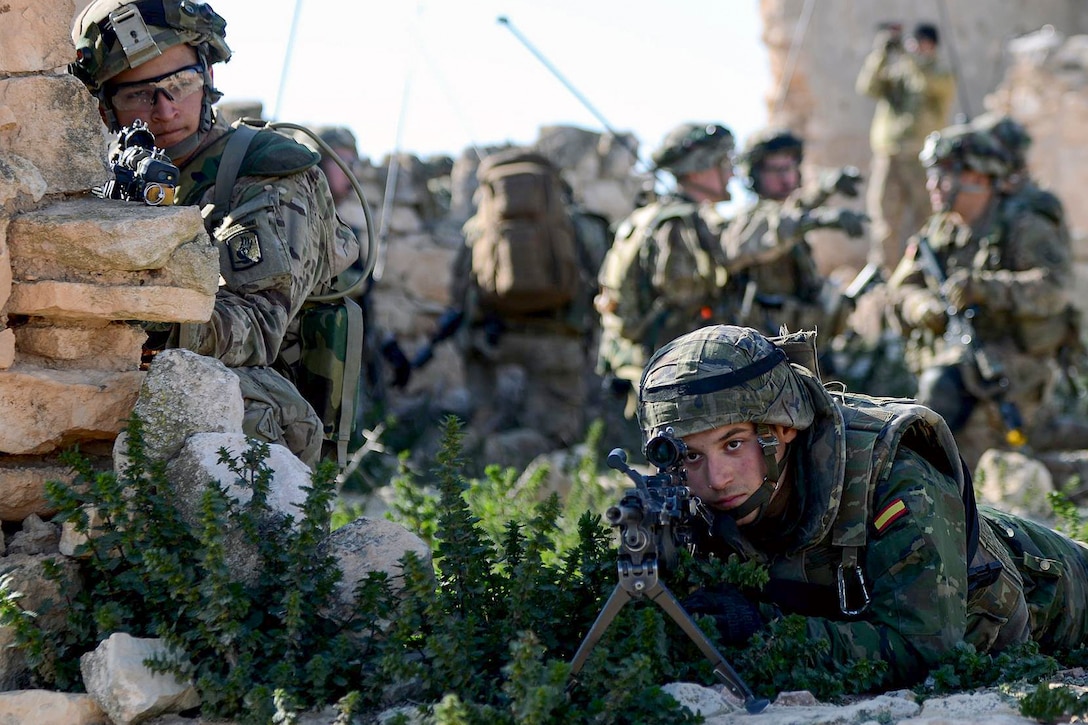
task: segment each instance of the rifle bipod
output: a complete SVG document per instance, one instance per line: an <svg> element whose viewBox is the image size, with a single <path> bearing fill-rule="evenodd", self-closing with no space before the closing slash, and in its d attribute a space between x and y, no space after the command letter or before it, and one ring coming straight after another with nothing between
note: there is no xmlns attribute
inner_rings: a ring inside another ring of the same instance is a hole
<svg viewBox="0 0 1088 725"><path fill-rule="evenodd" d="M641 565L636 566L629 559L621 558L618 564L618 582L591 628L580 645L572 661L568 689L576 684L577 677L594 647L622 608L633 599L646 598L655 603L671 617L697 646L714 668L714 674L733 695L741 699L747 712L751 714L762 712L770 702L763 698L756 698L750 689L686 612L672 593L659 579L657 562L655 558L644 559Z"/></svg>

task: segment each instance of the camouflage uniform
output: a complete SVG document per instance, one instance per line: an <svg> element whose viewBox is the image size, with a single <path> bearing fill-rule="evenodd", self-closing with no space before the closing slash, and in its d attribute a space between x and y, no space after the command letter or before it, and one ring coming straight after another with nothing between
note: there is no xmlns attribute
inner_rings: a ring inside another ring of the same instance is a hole
<svg viewBox="0 0 1088 725"><path fill-rule="evenodd" d="M870 131L872 155L866 199L867 212L872 221L870 260L892 269L903 255L903 240L919 227L931 210L925 190L925 174L917 160L926 135L946 125L955 93L955 80L949 69L937 60L906 52L889 44L884 36L878 36L876 47L865 60L856 81L856 92L877 99Z"/></svg>
<svg viewBox="0 0 1088 725"><path fill-rule="evenodd" d="M680 334L714 321L722 312L722 294L726 278L720 238L726 223L710 203L698 203L680 193L657 199L637 209L618 226L612 246L605 257L598 279L600 288L595 304L600 316L601 331L597 367L599 375L629 382L632 392L627 415L634 416L634 391L646 360L657 347ZM676 173L706 164L732 152L732 136L726 131L727 139L707 148L707 154L700 156L698 151L663 165ZM670 140L663 149L671 149Z"/></svg>
<svg viewBox="0 0 1088 725"><path fill-rule="evenodd" d="M324 436L322 422L312 407L284 375L298 358L298 315L309 295L330 293L336 276L358 258L358 240L336 215L327 183L318 166L319 156L298 143L271 131L261 131L251 141L225 208L205 216L207 230L219 250L221 282L209 323L174 325L166 345L182 347L217 358L239 375L245 406L244 432L262 440L285 445L311 467L319 460ZM211 83L210 65L230 59L224 36L226 22L204 3L136 2L134 37L147 33L145 44L119 38L109 26L122 0L95 0L77 19L72 36L81 53L70 69L98 99L112 131L119 130L108 81L131 67L130 54L141 59L158 57L165 50L184 43L193 47L204 73L200 130L165 151L174 159L183 158L177 204L205 206L214 200L216 175L226 142L234 131L216 120L212 105L220 96Z"/></svg>
<svg viewBox="0 0 1088 725"><path fill-rule="evenodd" d="M778 424L801 430L786 450L782 490L788 498L782 514L739 527L727 512L717 511L701 546L720 555L733 553L768 566L771 580L749 605L762 623L788 612L804 615L809 638L829 642L824 666L863 658L888 664L884 687L917 684L957 642L968 642L985 653L1034 638L1048 651L1080 645L1088 633L1088 547L1042 526L990 509L977 509L953 440L944 420L922 405L828 391L807 368L791 363L773 343L747 327L706 327L674 341L653 356L643 377L640 421L647 438L671 426L680 437L737 423Z"/></svg>
<svg viewBox="0 0 1088 725"><path fill-rule="evenodd" d="M950 211L934 215L923 232L948 282L942 292L925 272L917 256L917 242L913 239L890 281L895 308L907 337L907 362L921 381L918 401L939 410L951 424L964 458L972 468L986 449L1010 447L1006 437L1011 423L1006 405L1004 418L998 402L1013 403L1026 426L1029 441L1041 407L1046 405L1057 375L1056 356L1075 328L1071 299L1072 261L1069 238L1062 221L1033 199L1045 193L1033 186L1004 191L1001 183L1009 160L991 137L966 127L949 127L931 139L934 154L941 155L941 141L968 149L966 165L994 171L995 193L985 213L969 227ZM999 399L993 386L980 379L967 345L945 338L947 300L941 300L953 283L970 290L970 308L977 346L1001 373L1006 387ZM950 380L962 380L952 387L940 381L931 386L926 381ZM944 162L932 157L930 166Z"/></svg>
<svg viewBox="0 0 1088 725"><path fill-rule="evenodd" d="M802 140L786 131L772 130L756 137L742 158L742 167L746 169L750 185L759 196L758 200L731 220L722 238L728 276L728 319L738 324L750 326L769 334L777 334L783 325L792 330L817 328L832 335L839 331L827 329L829 300L825 298L826 279L819 271L806 235L809 230L820 228L840 228L854 236L861 235L861 216L848 210L822 206L839 190L857 196L854 186L859 179L847 170L824 175L819 185L795 189L784 199L767 198L759 183L763 159L770 154L790 154L800 164L803 151Z"/></svg>
<svg viewBox="0 0 1088 725"><path fill-rule="evenodd" d="M311 467L319 460L324 436L319 417L286 376L292 377L291 366L299 360L298 315L309 295L331 293L336 276L358 259L358 239L336 215L325 178L316 165L319 158L303 146L270 131L255 138L231 194L226 223L207 225L220 251L221 284L209 323L181 325L174 344L220 360L239 375L246 407L243 429L249 436L285 445ZM184 194L178 203L205 206L215 196L214 177L230 131L217 124L209 135L209 144L181 168Z"/></svg>

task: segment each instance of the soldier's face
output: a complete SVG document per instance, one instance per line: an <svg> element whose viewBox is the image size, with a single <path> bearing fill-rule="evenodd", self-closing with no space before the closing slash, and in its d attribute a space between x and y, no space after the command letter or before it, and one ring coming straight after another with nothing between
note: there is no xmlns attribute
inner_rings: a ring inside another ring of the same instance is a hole
<svg viewBox="0 0 1088 725"><path fill-rule="evenodd" d="M353 194L354 190L348 177L339 166L332 159L324 159L321 163L321 169L325 174L334 199L339 202ZM352 150L333 147L340 158L350 167L357 163L357 157Z"/></svg>
<svg viewBox="0 0 1088 725"><path fill-rule="evenodd" d="M745 423L724 426L683 437L687 448L684 465L688 478L688 486L706 505L716 510L727 511L741 506L761 485L767 472L766 462L757 438L755 424ZM779 439L777 455L780 462L785 455L785 446L797 436L797 430L773 425L772 430ZM744 525L755 520L759 512L754 512L737 521L738 525ZM781 487L775 496L782 492Z"/></svg>
<svg viewBox="0 0 1088 725"><path fill-rule="evenodd" d="M774 200L785 200L800 184L800 169L796 158L792 153L786 152L768 154L760 165L758 173L759 177L759 191L761 196Z"/></svg>
<svg viewBox="0 0 1088 725"><path fill-rule="evenodd" d="M686 174L681 181L684 191L697 201L714 203L729 200L731 195L728 189L728 183L733 175L733 164L731 159L723 159L718 165Z"/></svg>
<svg viewBox="0 0 1088 725"><path fill-rule="evenodd" d="M950 211L959 215L966 223L971 224L979 218L988 206L993 194L992 178L973 169L964 169L954 172L938 168L930 169L927 178L927 188L929 192L931 205L935 212Z"/></svg>
<svg viewBox="0 0 1088 725"><path fill-rule="evenodd" d="M202 88L181 98L176 92L172 99L164 92L153 92L151 107L121 110L115 106L114 110L120 126L128 126L137 119L144 121L154 135L156 146L166 148L176 145L199 130L203 95ZM135 68L128 69L111 79L110 86L114 86L152 79L166 78L176 71L195 65L198 60L196 52L191 46L182 44L171 47L155 58Z"/></svg>

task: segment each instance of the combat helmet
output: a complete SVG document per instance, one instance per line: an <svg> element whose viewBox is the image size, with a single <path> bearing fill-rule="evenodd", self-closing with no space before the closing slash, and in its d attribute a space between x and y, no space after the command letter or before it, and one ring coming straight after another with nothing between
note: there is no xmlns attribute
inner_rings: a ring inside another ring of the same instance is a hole
<svg viewBox="0 0 1088 725"><path fill-rule="evenodd" d="M341 148L357 151L357 140L353 132L348 128L344 126L329 126L319 129L317 132L318 137L332 148L336 149Z"/></svg>
<svg viewBox="0 0 1088 725"><path fill-rule="evenodd" d="M1010 154L999 140L991 133L980 130L969 124L957 124L930 134L926 137L919 159L923 166L928 169L937 167L946 168L954 172L966 169L970 169L1001 180L1013 171L1013 162Z"/></svg>
<svg viewBox="0 0 1088 725"><path fill-rule="evenodd" d="M758 192L758 182L757 173L767 156L776 153L787 152L794 156L799 166L803 159L804 143L802 139L787 129L777 128L769 128L755 134L749 139L746 151L738 158L738 169L741 175L746 177L749 187Z"/></svg>
<svg viewBox="0 0 1088 725"><path fill-rule="evenodd" d="M1008 155L1012 173L1020 173L1027 167L1027 153L1033 140L1025 127L1010 116L993 112L989 112L976 117L972 122L973 126L983 133L989 134L998 143L1003 147Z"/></svg>
<svg viewBox="0 0 1088 725"><path fill-rule="evenodd" d="M791 364L784 350L754 329L730 325L706 326L675 339L654 354L644 369L639 386L638 419L646 441L671 429L673 436L682 437L731 424L754 423L767 467L765 482L745 505L731 511L731 515L739 519L764 506L778 486L779 469L775 456L778 443L769 426L779 425L800 430L810 428L815 418L815 407L809 390L802 379L800 369Z"/></svg>
<svg viewBox="0 0 1088 725"><path fill-rule="evenodd" d="M732 133L726 126L716 123L683 123L669 132L660 146L652 153L652 160L657 168L667 170L676 176L680 176L716 166L723 160L731 156L735 148L735 141Z"/></svg>
<svg viewBox="0 0 1088 725"><path fill-rule="evenodd" d="M187 44L194 47L203 70L204 82L201 128L202 134L210 129L212 122L212 105L223 96L212 86L211 64L229 61L231 52L225 41L226 21L207 4L198 0L94 0L77 16L72 29L72 40L76 49L76 60L68 65L68 72L83 82L99 101L111 130L119 131L119 125L109 100L108 82L122 72L145 63L173 46Z"/></svg>

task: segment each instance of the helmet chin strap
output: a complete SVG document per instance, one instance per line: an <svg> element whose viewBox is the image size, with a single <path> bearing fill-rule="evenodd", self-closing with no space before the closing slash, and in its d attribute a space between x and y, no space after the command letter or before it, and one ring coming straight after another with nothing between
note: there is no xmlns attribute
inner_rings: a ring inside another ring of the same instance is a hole
<svg viewBox="0 0 1088 725"><path fill-rule="evenodd" d="M758 424L756 429L758 442L762 450L766 466L766 474L757 490L741 505L726 512L735 520L739 520L756 511L758 516L750 523L755 523L761 520L773 495L779 489L781 472L776 455L778 449L779 441L767 424Z"/></svg>

